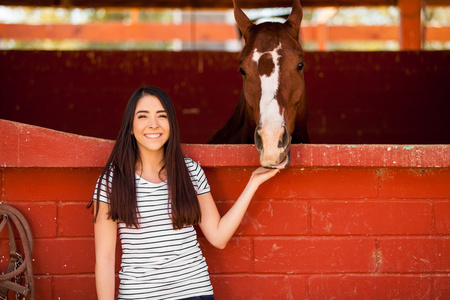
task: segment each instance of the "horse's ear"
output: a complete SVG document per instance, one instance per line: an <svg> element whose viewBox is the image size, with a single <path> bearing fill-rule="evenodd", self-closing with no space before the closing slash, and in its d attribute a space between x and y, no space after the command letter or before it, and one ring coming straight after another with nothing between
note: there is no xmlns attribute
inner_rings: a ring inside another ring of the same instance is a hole
<svg viewBox="0 0 450 300"><path fill-rule="evenodd" d="M245 39L249 29L254 25L241 9L238 7L235 0L233 0L234 8L234 13L236 22L241 32Z"/></svg>
<svg viewBox="0 0 450 300"><path fill-rule="evenodd" d="M294 0L293 6L292 7L292 11L289 17L285 23L287 25L293 30L293 34L297 39L299 35L300 25L302 20L303 14L302 7L300 3L300 0Z"/></svg>

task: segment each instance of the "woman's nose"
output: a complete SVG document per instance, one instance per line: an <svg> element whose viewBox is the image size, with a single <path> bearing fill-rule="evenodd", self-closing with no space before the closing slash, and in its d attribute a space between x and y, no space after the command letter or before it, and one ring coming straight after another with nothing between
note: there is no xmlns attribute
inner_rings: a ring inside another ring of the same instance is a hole
<svg viewBox="0 0 450 300"><path fill-rule="evenodd" d="M150 118L149 117L148 126L150 128L157 128L159 125L157 118L152 118L154 117Z"/></svg>

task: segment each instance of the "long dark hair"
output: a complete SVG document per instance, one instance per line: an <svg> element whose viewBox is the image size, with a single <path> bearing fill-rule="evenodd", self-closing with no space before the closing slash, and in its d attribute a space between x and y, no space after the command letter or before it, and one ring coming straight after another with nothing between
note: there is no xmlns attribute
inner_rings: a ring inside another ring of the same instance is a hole
<svg viewBox="0 0 450 300"><path fill-rule="evenodd" d="M186 166L181 148L179 129L174 106L169 96L159 88L150 86L137 89L130 98L126 107L122 124L115 144L97 184L97 200L99 200L102 182L106 183L106 191L110 204L108 219L125 223L127 227L134 227L139 228L139 222L136 192L136 182L135 177L136 163L140 161L140 155L136 140L132 134L134 115L138 101L144 96L153 95L159 99L167 114L170 127L170 136L164 147L164 165L159 172L166 171L169 196L171 203L171 217L174 229L180 229L185 226L197 224L201 218L200 208L195 190L191 181L189 172ZM98 213L100 201L96 201L96 212L93 219L95 223ZM88 206L92 206L93 199Z"/></svg>

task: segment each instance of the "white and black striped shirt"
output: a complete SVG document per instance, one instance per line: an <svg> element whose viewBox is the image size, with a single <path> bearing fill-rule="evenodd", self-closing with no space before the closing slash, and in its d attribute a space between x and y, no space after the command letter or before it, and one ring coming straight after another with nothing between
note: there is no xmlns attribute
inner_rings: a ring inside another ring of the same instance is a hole
<svg viewBox="0 0 450 300"><path fill-rule="evenodd" d="M204 295L212 295L213 292L206 263L198 244L196 232L192 225L179 230L173 230L172 222L169 215L170 211L170 203L168 195L167 182L151 183L136 175L137 199L139 214L140 228L128 228L122 223L118 223L119 233L122 249L122 259L120 273L119 299L179 299ZM191 180L198 195L209 193L210 188L202 168L190 158L184 158L191 176ZM108 203L106 196L106 184L102 181L100 197L100 201ZM96 191L93 198L96 200Z"/></svg>

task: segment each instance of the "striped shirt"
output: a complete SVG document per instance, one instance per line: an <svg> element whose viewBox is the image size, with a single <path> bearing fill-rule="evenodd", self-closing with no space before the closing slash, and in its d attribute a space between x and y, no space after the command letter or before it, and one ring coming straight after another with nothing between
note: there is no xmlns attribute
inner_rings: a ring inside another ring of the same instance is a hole
<svg viewBox="0 0 450 300"><path fill-rule="evenodd" d="M140 228L126 228L125 224L119 222L118 227L122 250L122 256L121 269L119 273L120 282L118 299L179 299L204 295L212 295L213 291L206 263L198 244L196 232L193 226L187 226L179 230L174 230L170 216L170 204L168 193L167 182L151 183L136 175L137 200L139 215ZM185 157L185 162L190 173L194 188L198 195L209 193L210 188L202 168L191 159ZM106 186L103 181L101 186L100 201L108 203L106 196ZM96 200L96 191L93 198Z"/></svg>

